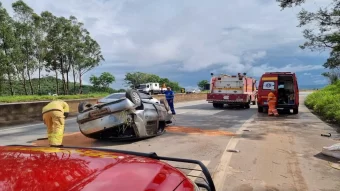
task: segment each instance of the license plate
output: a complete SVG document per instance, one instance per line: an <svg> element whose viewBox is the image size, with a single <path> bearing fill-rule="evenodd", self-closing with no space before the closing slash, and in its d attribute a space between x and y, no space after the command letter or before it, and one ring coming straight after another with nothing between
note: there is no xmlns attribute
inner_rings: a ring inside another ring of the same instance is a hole
<svg viewBox="0 0 340 191"><path fill-rule="evenodd" d="M267 104L267 102L262 102L265 104Z"/></svg>
<svg viewBox="0 0 340 191"><path fill-rule="evenodd" d="M229 96L225 96L222 98L226 99L229 99Z"/></svg>

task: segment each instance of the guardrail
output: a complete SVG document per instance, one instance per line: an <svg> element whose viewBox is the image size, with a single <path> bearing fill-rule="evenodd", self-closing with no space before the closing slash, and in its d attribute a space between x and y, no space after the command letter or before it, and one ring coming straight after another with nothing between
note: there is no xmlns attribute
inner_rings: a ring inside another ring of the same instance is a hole
<svg viewBox="0 0 340 191"><path fill-rule="evenodd" d="M42 122L42 113L41 115L42 108L50 101L37 101L35 102L28 102L10 103L0 104L0 127L11 125L27 123L38 122ZM194 93L192 94L175 94L174 102L194 101L197 100L206 100L206 93ZM82 101L87 101L93 104L95 104L98 99L84 99L64 100L69 104L70 108L70 116L76 116L78 113L78 104ZM154 98L159 99L166 99L164 94L159 95L153 95Z"/></svg>

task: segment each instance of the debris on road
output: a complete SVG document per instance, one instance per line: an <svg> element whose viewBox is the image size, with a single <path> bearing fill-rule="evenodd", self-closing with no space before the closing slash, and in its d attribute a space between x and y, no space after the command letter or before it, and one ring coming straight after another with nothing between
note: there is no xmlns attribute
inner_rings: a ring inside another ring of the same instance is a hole
<svg viewBox="0 0 340 191"><path fill-rule="evenodd" d="M329 165L333 168L339 170L340 170L340 164L336 163L329 162Z"/></svg>
<svg viewBox="0 0 340 191"><path fill-rule="evenodd" d="M252 130L245 129L242 131L247 131L248 132Z"/></svg>
<svg viewBox="0 0 340 191"><path fill-rule="evenodd" d="M327 147L323 147L322 152L322 154L333 157L339 159L340 159L340 143L336 143L338 144L335 144L331 146Z"/></svg>
<svg viewBox="0 0 340 191"><path fill-rule="evenodd" d="M239 153L240 151L241 150L229 149L226 151L230 152L234 152Z"/></svg>
<svg viewBox="0 0 340 191"><path fill-rule="evenodd" d="M326 134L321 134L321 136L327 137L331 137L331 133L328 133L328 135Z"/></svg>

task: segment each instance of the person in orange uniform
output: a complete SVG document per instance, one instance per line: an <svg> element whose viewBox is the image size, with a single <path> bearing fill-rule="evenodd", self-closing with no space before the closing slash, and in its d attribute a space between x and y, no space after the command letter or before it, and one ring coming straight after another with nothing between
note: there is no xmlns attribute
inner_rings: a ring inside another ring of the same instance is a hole
<svg viewBox="0 0 340 191"><path fill-rule="evenodd" d="M268 116L272 116L273 115L277 116L279 115L276 108L277 99L274 93L271 91L268 95Z"/></svg>
<svg viewBox="0 0 340 191"><path fill-rule="evenodd" d="M67 118L69 114L69 106L65 101L61 100L53 100L45 106L43 107L42 111L44 124L47 126L47 130L49 145L52 147L63 147L62 143L64 132L65 118Z"/></svg>

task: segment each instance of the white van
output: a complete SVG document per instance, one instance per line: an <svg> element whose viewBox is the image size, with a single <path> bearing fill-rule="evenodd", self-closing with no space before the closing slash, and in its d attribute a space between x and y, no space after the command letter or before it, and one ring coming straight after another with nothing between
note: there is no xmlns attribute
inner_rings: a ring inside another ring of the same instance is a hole
<svg viewBox="0 0 340 191"><path fill-rule="evenodd" d="M158 94L160 93L161 89L159 85L159 83L147 83L145 84L140 84L137 88L138 91L141 92L151 95Z"/></svg>

